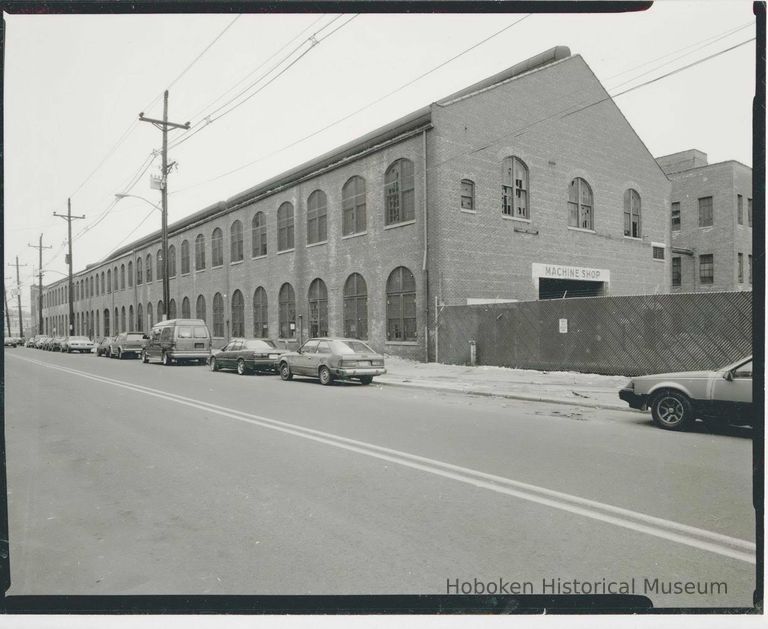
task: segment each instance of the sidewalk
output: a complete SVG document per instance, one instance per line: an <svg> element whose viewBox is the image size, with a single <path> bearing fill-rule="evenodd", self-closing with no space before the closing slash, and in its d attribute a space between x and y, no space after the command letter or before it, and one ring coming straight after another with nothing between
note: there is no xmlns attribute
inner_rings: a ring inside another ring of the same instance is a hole
<svg viewBox="0 0 768 629"><path fill-rule="evenodd" d="M632 410L618 398L618 391L630 380L623 376L608 376L570 372L550 372L487 366L474 367L433 363L422 363L388 355L386 359L387 374L376 377L375 383L389 385L456 392L487 396L575 405L616 410Z"/></svg>

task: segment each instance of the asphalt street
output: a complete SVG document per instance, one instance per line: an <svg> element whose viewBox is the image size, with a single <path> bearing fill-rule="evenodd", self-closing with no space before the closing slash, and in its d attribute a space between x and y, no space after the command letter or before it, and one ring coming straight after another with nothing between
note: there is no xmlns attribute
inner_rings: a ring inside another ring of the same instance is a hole
<svg viewBox="0 0 768 629"><path fill-rule="evenodd" d="M277 376L212 372L201 366L172 366L17 348L5 351L5 419L12 588L10 594L446 594L452 583L528 582L537 594L552 582L631 583L660 607L751 606L755 574L751 431L711 434L704 429L676 435L652 427L648 415L383 386L337 383L327 388L312 380L281 381ZM663 593L666 584L695 582L696 592Z"/></svg>

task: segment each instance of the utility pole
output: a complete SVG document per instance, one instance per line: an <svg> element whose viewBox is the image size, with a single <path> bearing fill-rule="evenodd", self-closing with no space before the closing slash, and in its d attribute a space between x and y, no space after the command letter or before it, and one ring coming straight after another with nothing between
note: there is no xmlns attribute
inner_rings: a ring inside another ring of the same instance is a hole
<svg viewBox="0 0 768 629"><path fill-rule="evenodd" d="M72 230L71 228L72 220L79 219L86 219L85 215L81 216L71 216L71 199L68 198L68 215L64 215L53 212L53 215L67 220L68 224L68 251L67 260L69 267L68 279L69 323L66 337L69 337L74 331L74 305L73 300L74 296L73 277L72 242Z"/></svg>
<svg viewBox="0 0 768 629"><path fill-rule="evenodd" d="M18 256L16 256L16 264L7 264L10 266L16 266L17 291L18 305L19 327L19 336L23 338L23 324L22 320L21 297L19 267L28 265L24 264L19 264L18 260Z"/></svg>
<svg viewBox="0 0 768 629"><path fill-rule="evenodd" d="M167 217L168 213L167 202L167 178L170 168L168 164L168 142L167 137L169 128L179 128L188 130L190 126L189 122L181 124L168 121L168 99L169 93L167 89L164 93L164 99L163 120L145 118L143 111L139 115L139 120L151 123L162 131L162 163L161 196L162 220L162 266L163 300L164 313L158 313L158 320L165 320L170 300L170 292L168 272L168 242Z"/></svg>
<svg viewBox="0 0 768 629"><path fill-rule="evenodd" d="M42 264L42 249L51 249L53 246L45 246L42 244L43 234L40 234L39 245L32 245L28 243L29 248L30 247L39 249L39 270L38 293L38 334L42 334L43 327L42 288L43 265Z"/></svg>
<svg viewBox="0 0 768 629"><path fill-rule="evenodd" d="M5 312L8 331L8 336L10 337L12 335L10 319L8 304L7 294L7 290L5 287L5 281L4 283L4 288L5 308ZM7 277L3 279L8 280L13 278Z"/></svg>

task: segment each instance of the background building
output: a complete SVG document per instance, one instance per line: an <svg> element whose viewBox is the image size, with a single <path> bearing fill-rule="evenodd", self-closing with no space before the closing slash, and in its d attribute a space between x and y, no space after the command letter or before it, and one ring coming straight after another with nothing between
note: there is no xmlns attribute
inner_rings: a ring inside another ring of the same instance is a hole
<svg viewBox="0 0 768 629"><path fill-rule="evenodd" d="M366 339L378 350L422 359L434 355L430 348L435 309L438 305L667 291L670 276L668 211L670 182L582 58L561 46L525 61L266 182L198 212L169 227L170 304L162 304L160 232L124 247L75 275L75 330L96 336L149 327L163 316L205 318L215 338L249 335L274 337L292 346L309 336L332 334ZM46 286L44 300L46 329L67 329L67 280Z"/></svg>
<svg viewBox="0 0 768 629"><path fill-rule="evenodd" d="M671 288L675 292L750 290L752 286L752 169L736 161L727 161L709 165L706 153L692 149L658 158L658 162L672 183L671 202L672 265Z"/></svg>

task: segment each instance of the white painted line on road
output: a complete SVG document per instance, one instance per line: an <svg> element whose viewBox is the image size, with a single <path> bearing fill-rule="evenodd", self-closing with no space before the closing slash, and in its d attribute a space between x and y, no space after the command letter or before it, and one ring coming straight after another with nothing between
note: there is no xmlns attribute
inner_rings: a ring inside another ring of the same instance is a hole
<svg viewBox="0 0 768 629"><path fill-rule="evenodd" d="M355 452L493 491L580 515L614 525L754 564L756 547L753 542L740 539L604 503L428 458L253 414L164 391L40 361L11 355L24 361L148 395L222 416Z"/></svg>

